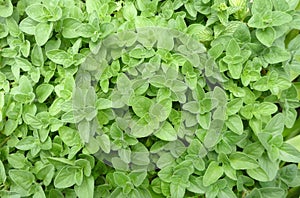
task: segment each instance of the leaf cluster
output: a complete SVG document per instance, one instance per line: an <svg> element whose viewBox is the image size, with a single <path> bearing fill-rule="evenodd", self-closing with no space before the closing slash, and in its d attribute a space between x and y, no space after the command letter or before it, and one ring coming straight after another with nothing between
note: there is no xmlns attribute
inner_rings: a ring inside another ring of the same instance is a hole
<svg viewBox="0 0 300 198"><path fill-rule="evenodd" d="M170 197L174 198L191 197L241 197L254 198L298 196L300 183L300 136L299 132L300 66L300 0L165 0L125 0L121 1L103 0L0 0L0 198L31 197L37 198L50 197L114 197Z"/></svg>

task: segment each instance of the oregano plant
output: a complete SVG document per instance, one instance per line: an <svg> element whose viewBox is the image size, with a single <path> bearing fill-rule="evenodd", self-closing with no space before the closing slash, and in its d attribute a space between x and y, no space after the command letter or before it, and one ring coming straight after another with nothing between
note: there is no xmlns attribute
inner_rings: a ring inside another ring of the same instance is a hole
<svg viewBox="0 0 300 198"><path fill-rule="evenodd" d="M224 198L267 198L298 197L300 193L300 120L299 116L300 98L300 35L300 0L117 0L0 0L0 197L69 198L103 197L138 198L165 197L176 198L195 197Z"/></svg>

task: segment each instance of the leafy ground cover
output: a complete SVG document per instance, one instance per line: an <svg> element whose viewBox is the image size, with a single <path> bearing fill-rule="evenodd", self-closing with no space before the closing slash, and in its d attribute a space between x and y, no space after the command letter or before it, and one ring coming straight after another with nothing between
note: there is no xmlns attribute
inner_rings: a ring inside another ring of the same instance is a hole
<svg viewBox="0 0 300 198"><path fill-rule="evenodd" d="M95 197L132 198L163 197L180 198L184 197L231 198L237 197L258 198L300 197L300 121L299 114L300 84L299 80L300 70L300 0L151 0L122 1L100 0L0 0L0 197L6 198L23 197L61 197L78 198Z"/></svg>

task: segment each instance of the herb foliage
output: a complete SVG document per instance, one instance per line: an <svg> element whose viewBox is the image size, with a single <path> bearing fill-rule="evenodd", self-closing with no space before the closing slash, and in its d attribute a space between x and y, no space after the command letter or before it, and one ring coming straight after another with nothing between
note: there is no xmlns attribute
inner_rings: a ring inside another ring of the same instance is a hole
<svg viewBox="0 0 300 198"><path fill-rule="evenodd" d="M102 0L0 0L0 197L33 197L37 198L48 197L170 197L174 198L189 197L218 197L277 198L298 196L300 183L300 122L299 113L300 85L299 81L300 69L300 7L299 0L165 0L126 0L122 1Z"/></svg>

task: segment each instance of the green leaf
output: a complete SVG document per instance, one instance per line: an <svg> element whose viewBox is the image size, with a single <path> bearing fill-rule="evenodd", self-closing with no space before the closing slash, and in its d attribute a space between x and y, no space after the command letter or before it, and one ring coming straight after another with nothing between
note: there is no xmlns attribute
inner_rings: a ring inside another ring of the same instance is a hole
<svg viewBox="0 0 300 198"><path fill-rule="evenodd" d="M272 46L266 50L264 54L264 58L268 63L273 64L274 64L286 61L290 59L291 57L290 53L286 50L276 46Z"/></svg>
<svg viewBox="0 0 300 198"><path fill-rule="evenodd" d="M169 153L163 153L158 160L156 164L158 168L162 169L167 167L171 167L172 164L174 164L175 160L173 156Z"/></svg>
<svg viewBox="0 0 300 198"><path fill-rule="evenodd" d="M281 147L279 148L280 150L280 157L279 155L280 160L287 162L289 162L300 163L300 151L299 151L294 147L291 145L287 143L283 143Z"/></svg>
<svg viewBox="0 0 300 198"><path fill-rule="evenodd" d="M287 128L291 128L293 127L295 122L297 118L297 111L294 109L289 109L283 112L285 119L285 125Z"/></svg>
<svg viewBox="0 0 300 198"><path fill-rule="evenodd" d="M153 104L150 108L150 114L152 117L157 119L161 122L166 120L169 116L171 112L172 108L172 101L168 98L163 100L162 100L157 103Z"/></svg>
<svg viewBox="0 0 300 198"><path fill-rule="evenodd" d="M231 75L233 79L239 79L243 69L243 65L241 64L239 64L229 63L228 67L230 74Z"/></svg>
<svg viewBox="0 0 300 198"><path fill-rule="evenodd" d="M286 194L285 190L279 187L265 187L260 189L259 190L259 191L261 195L261 197L266 198L281 198L285 196Z"/></svg>
<svg viewBox="0 0 300 198"><path fill-rule="evenodd" d="M108 109L112 107L112 101L108 99L103 98L99 98L96 103L97 109L100 110L104 109Z"/></svg>
<svg viewBox="0 0 300 198"><path fill-rule="evenodd" d="M276 33L274 29L272 27L268 27L264 29L257 29L256 32L256 36L259 41L263 44L268 47L272 47L271 46L273 43L276 37Z"/></svg>
<svg viewBox="0 0 300 198"><path fill-rule="evenodd" d="M85 176L83 179L83 181L81 185L79 185L81 186L75 185L74 189L76 193L76 195L80 198L90 197L94 197L94 180L93 176L87 177Z"/></svg>
<svg viewBox="0 0 300 198"><path fill-rule="evenodd" d="M136 170L131 172L128 175L130 178L133 184L137 187L139 187L143 183L147 176L147 172L143 171Z"/></svg>
<svg viewBox="0 0 300 198"><path fill-rule="evenodd" d="M132 86L132 83L128 77L123 73L119 74L119 75L117 79L117 86L118 90L122 93L128 93Z"/></svg>
<svg viewBox="0 0 300 198"><path fill-rule="evenodd" d="M236 98L227 103L226 114L230 116L231 115L233 115L237 113L241 108L243 104L243 100L240 98Z"/></svg>
<svg viewBox="0 0 300 198"><path fill-rule="evenodd" d="M188 181L190 174L192 174L194 171L194 169L191 161L185 161L175 167L172 177L172 182L177 183L177 182L181 182L184 183Z"/></svg>
<svg viewBox="0 0 300 198"><path fill-rule="evenodd" d="M237 41L242 43L246 43L251 41L251 37L250 32L248 27L245 23L241 23L237 28L233 34L233 36ZM241 6L245 6L246 2L245 0L234 0L237 4L241 4Z"/></svg>
<svg viewBox="0 0 300 198"><path fill-rule="evenodd" d="M190 3L188 2L184 4L185 9L186 9L190 16L191 15L192 17L196 17L197 13L197 12L194 7L193 3Z"/></svg>
<svg viewBox="0 0 300 198"><path fill-rule="evenodd" d="M123 16L126 20L130 21L134 20L137 15L137 11L133 3L131 2L126 2L125 6L123 8Z"/></svg>
<svg viewBox="0 0 300 198"><path fill-rule="evenodd" d="M43 84L39 85L36 89L36 97L37 95L38 102L43 103L51 94L54 89L53 85L49 84Z"/></svg>
<svg viewBox="0 0 300 198"><path fill-rule="evenodd" d="M220 140L221 134L220 130L221 131L223 127L223 121L217 119L213 119L211 122L210 126L204 139L204 143L205 147L210 148L214 147Z"/></svg>
<svg viewBox="0 0 300 198"><path fill-rule="evenodd" d="M5 0L1 2L0 7L0 17L6 18L7 17L11 16L13 13L13 3L12 5L11 0Z"/></svg>
<svg viewBox="0 0 300 198"><path fill-rule="evenodd" d="M284 129L284 118L283 114L279 113L280 114L275 115L267 124L264 129L263 132L270 133L274 135L278 134L282 134L282 133Z"/></svg>
<svg viewBox="0 0 300 198"><path fill-rule="evenodd" d="M290 5L294 4L295 1L291 1L287 2L286 0L277 0L279 1L272 0L275 10L284 11L286 11L290 9ZM292 7L291 9L293 9Z"/></svg>
<svg viewBox="0 0 300 198"><path fill-rule="evenodd" d="M73 57L68 53L62 50L56 49L54 49L46 52L46 56L52 61L55 63L63 65L67 67L71 66L71 65L73 62Z"/></svg>
<svg viewBox="0 0 300 198"><path fill-rule="evenodd" d="M270 115L274 113L278 110L278 108L275 104L268 102L263 102L259 104L255 110L255 113L257 113L261 115L266 115L264 116Z"/></svg>
<svg viewBox="0 0 300 198"><path fill-rule="evenodd" d="M160 75L155 75L157 76L154 76L149 80L151 84L152 85L158 88L164 88L165 83L166 81L165 77Z"/></svg>
<svg viewBox="0 0 300 198"><path fill-rule="evenodd" d="M21 31L27 33L25 34L33 35L35 34L35 30L37 25L38 25L38 22L37 22L32 19L28 17L27 17L21 21L19 25L19 27Z"/></svg>
<svg viewBox="0 0 300 198"><path fill-rule="evenodd" d="M47 8L44 5L40 4L33 4L29 6L25 9L26 14L32 19L38 22L46 22L47 20L47 16L46 12L48 12Z"/></svg>
<svg viewBox="0 0 300 198"><path fill-rule="evenodd" d="M29 150L33 149L36 145L35 144L36 140L37 139L31 136L27 136L21 140L17 143L16 148L20 149L21 150Z"/></svg>
<svg viewBox="0 0 300 198"><path fill-rule="evenodd" d="M32 66L32 65L28 60L21 58L15 58L16 65L22 69L24 71L30 71Z"/></svg>
<svg viewBox="0 0 300 198"><path fill-rule="evenodd" d="M290 144L291 145L297 149L299 152L300 150L300 135L298 135L292 138L287 140L286 143Z"/></svg>
<svg viewBox="0 0 300 198"><path fill-rule="evenodd" d="M81 141L78 131L76 131L76 130L66 126L61 126L63 127L60 127L58 131L59 133L59 135L62 140L66 145L72 147L70 146L74 146L82 143L81 142Z"/></svg>
<svg viewBox="0 0 300 198"><path fill-rule="evenodd" d="M235 133L239 135L241 135L242 134L244 130L243 123L240 117L241 116L235 115L233 115L228 118L228 119L225 123L228 128Z"/></svg>
<svg viewBox="0 0 300 198"><path fill-rule="evenodd" d="M114 182L119 186L123 188L125 187L127 182L130 182L130 177L128 177L125 173L121 172L114 172L113 174Z"/></svg>
<svg viewBox="0 0 300 198"><path fill-rule="evenodd" d="M165 31L161 31L157 30L159 31L155 33L159 35L157 36L156 36L158 40L157 43L157 48L160 49L165 49L171 51L174 47L174 40L173 35L170 35L169 32L164 30ZM172 68L171 70L173 70Z"/></svg>
<svg viewBox="0 0 300 198"><path fill-rule="evenodd" d="M36 175L37 179L42 180L43 180L43 184L46 186L48 186L52 181L55 171L54 165L50 164L44 166L40 169L39 169Z"/></svg>
<svg viewBox="0 0 300 198"><path fill-rule="evenodd" d="M45 193L43 189L40 185L36 187L35 192L33 196L33 198L46 198L46 197Z"/></svg>
<svg viewBox="0 0 300 198"><path fill-rule="evenodd" d="M172 87L170 87L173 92L183 92L187 89L187 85L183 82L178 80L173 80L171 86Z"/></svg>
<svg viewBox="0 0 300 198"><path fill-rule="evenodd" d="M250 18L248 22L248 26L251 27L261 29L268 27L268 26L264 21L262 18L261 14L258 14L254 15ZM269 11L268 14L270 13Z"/></svg>
<svg viewBox="0 0 300 198"><path fill-rule="evenodd" d="M26 190L28 190L31 186L35 179L34 175L30 172L28 171L22 170L11 169L8 173L13 182L15 183L22 188Z"/></svg>
<svg viewBox="0 0 300 198"><path fill-rule="evenodd" d="M149 110L152 104L153 104L152 100L146 97L142 96L137 96L139 97L134 97L134 98L132 102L132 108L134 112L137 116L142 117L146 114L149 113Z"/></svg>
<svg viewBox="0 0 300 198"><path fill-rule="evenodd" d="M126 163L118 157L113 157L111 161L113 166L116 170L122 170L126 171L129 170L128 163Z"/></svg>
<svg viewBox="0 0 300 198"><path fill-rule="evenodd" d="M211 161L209 165L205 172L204 176L203 177L203 185L205 186L209 186L214 183L223 175L223 171L224 171L222 167L218 165L220 164L215 161Z"/></svg>
<svg viewBox="0 0 300 198"><path fill-rule="evenodd" d="M161 169L158 173L159 178L161 181L170 183L172 181L173 169L171 166L166 166L166 167Z"/></svg>
<svg viewBox="0 0 300 198"><path fill-rule="evenodd" d="M86 3L86 7L87 13L91 14L92 13L94 12L92 11L99 11L100 13L101 9L101 3L99 1L93 0L87 0Z"/></svg>
<svg viewBox="0 0 300 198"><path fill-rule="evenodd" d="M190 176L189 183L190 181L190 186L188 187L187 188L188 191L200 194L204 194L206 190L206 187L203 186L203 177L200 177Z"/></svg>
<svg viewBox="0 0 300 198"><path fill-rule="evenodd" d="M290 165L287 165L283 167L279 170L280 179L286 183L286 184L290 186L290 182L291 184L295 179L297 176L298 170L297 165L293 164L288 164Z"/></svg>
<svg viewBox="0 0 300 198"><path fill-rule="evenodd" d="M165 121L161 127L155 132L154 133L155 136L162 140L167 141L175 141L177 138L177 133L175 129L173 127L169 122Z"/></svg>
<svg viewBox="0 0 300 198"><path fill-rule="evenodd" d="M139 59L144 58L149 58L154 56L155 54L154 50L153 49L149 50L151 49L147 49L141 46L138 46L136 47L132 50L129 52L129 56L133 58Z"/></svg>
<svg viewBox="0 0 300 198"><path fill-rule="evenodd" d="M224 46L223 45L219 43L219 44L216 45L211 48L210 48L208 52L210 56L211 56L215 59L216 59L222 54L224 50Z"/></svg>
<svg viewBox="0 0 300 198"><path fill-rule="evenodd" d="M5 124L4 133L4 134L8 136L12 134L14 132L18 125L18 121L12 119L8 119Z"/></svg>
<svg viewBox="0 0 300 198"><path fill-rule="evenodd" d="M185 193L185 186L182 184L178 182L179 183L175 182L177 183L172 182L170 185L171 196L175 198L183 198Z"/></svg>
<svg viewBox="0 0 300 198"><path fill-rule="evenodd" d="M8 33L9 35L8 29L6 25L0 24L0 38L4 38L7 37Z"/></svg>
<svg viewBox="0 0 300 198"><path fill-rule="evenodd" d="M188 111L194 114L196 114L200 112L200 106L199 102L195 101L190 101L192 102L185 103L182 107L183 109Z"/></svg>
<svg viewBox="0 0 300 198"><path fill-rule="evenodd" d="M134 121L133 125L131 129L131 135L133 135L135 137L139 138L148 136L153 133L155 128L158 123L154 121L152 122L148 122L149 118L149 116L147 113L145 116L141 118L137 121Z"/></svg>
<svg viewBox="0 0 300 198"><path fill-rule="evenodd" d="M96 35L94 34L97 34L97 29L93 26L92 25L83 23L84 24L80 24L78 27L77 26L75 31L79 34L78 35L84 38L90 38Z"/></svg>
<svg viewBox="0 0 300 198"><path fill-rule="evenodd" d="M231 56L229 57L234 57L238 55L240 55L240 48L238 44L235 40L236 39L231 39L226 49L226 55Z"/></svg>
<svg viewBox="0 0 300 198"><path fill-rule="evenodd" d="M247 169L247 174L256 180L261 181L270 181L274 180L278 172L279 162L280 161L271 161L266 153L265 153L260 157L258 158L259 164L260 167L253 169Z"/></svg>
<svg viewBox="0 0 300 198"><path fill-rule="evenodd" d="M40 23L36 26L35 31L35 39L37 43L39 46L43 46L48 40L49 39L52 32L53 26L53 24L51 23L44 22L46 23Z"/></svg>
<svg viewBox="0 0 300 198"><path fill-rule="evenodd" d="M109 153L110 151L110 146L111 148L110 144L110 140L108 135L104 134L100 135L102 136L97 136L96 138L99 143L100 148L106 153Z"/></svg>
<svg viewBox="0 0 300 198"><path fill-rule="evenodd" d="M204 99L200 101L200 112L201 114L211 112L211 110L213 110L217 105L217 100L214 98L204 98Z"/></svg>
<svg viewBox="0 0 300 198"><path fill-rule="evenodd" d="M238 170L249 169L253 169L259 167L258 162L252 158L245 154L241 152L237 152L232 154L229 156L230 165L235 169Z"/></svg>
<svg viewBox="0 0 300 198"><path fill-rule="evenodd" d="M32 61L33 65L38 66L43 66L44 64L44 59L43 52L41 47L37 45L35 45L32 50L31 53L31 63Z"/></svg>
<svg viewBox="0 0 300 198"><path fill-rule="evenodd" d="M6 176L5 168L3 163L0 159L0 184L3 184L6 180L7 177Z"/></svg>
<svg viewBox="0 0 300 198"><path fill-rule="evenodd" d="M145 166L149 165L150 161L149 156L149 152L147 148L143 144L139 142L133 146L132 147L132 153L131 157L132 163L136 165Z"/></svg>
<svg viewBox="0 0 300 198"><path fill-rule="evenodd" d="M235 193L233 192L231 188L227 187L225 188L219 191L221 192L218 193L218 197L231 198L236 197Z"/></svg>
<svg viewBox="0 0 300 198"><path fill-rule="evenodd" d="M259 167L260 168L251 169L247 169L247 174L254 179L260 181L265 182L270 181L268 174L267 175L266 171Z"/></svg>
<svg viewBox="0 0 300 198"><path fill-rule="evenodd" d="M300 44L299 39L300 41L300 35L298 35L290 41L288 45L288 49L291 51L297 51L300 45L299 42Z"/></svg>
<svg viewBox="0 0 300 198"><path fill-rule="evenodd" d="M200 125L203 129L209 129L211 122L212 116L211 112L207 112L209 113L202 114L198 114L197 116L197 120Z"/></svg>
<svg viewBox="0 0 300 198"><path fill-rule="evenodd" d="M79 32L75 30L77 30L77 29L81 24L82 23L78 20L73 18L66 18L63 20L63 24L62 35L65 39L66 38L70 39L79 37Z"/></svg>
<svg viewBox="0 0 300 198"><path fill-rule="evenodd" d="M284 24L286 24L292 21L293 19L291 15L280 11L273 11L272 14L271 18L271 22L270 25L273 26L280 26Z"/></svg>
<svg viewBox="0 0 300 198"><path fill-rule="evenodd" d="M76 183L76 169L68 166L64 166L58 173L55 178L54 181L54 186L57 188L68 188L72 186Z"/></svg>
<svg viewBox="0 0 300 198"><path fill-rule="evenodd" d="M78 125L78 129L81 139L86 143L90 142L91 143L90 141L91 137L91 133L90 135L91 129L90 131L91 126L90 125L91 123L85 119L84 119L80 121Z"/></svg>
<svg viewBox="0 0 300 198"><path fill-rule="evenodd" d="M261 15L265 12L273 10L272 9L272 5L273 5L271 0L253 0L252 8L251 11L253 15Z"/></svg>
<svg viewBox="0 0 300 198"><path fill-rule="evenodd" d="M14 154L10 154L7 158L8 161L11 166L17 169L19 169L23 168L26 164L27 160L26 160L25 156L20 153L12 153Z"/></svg>

